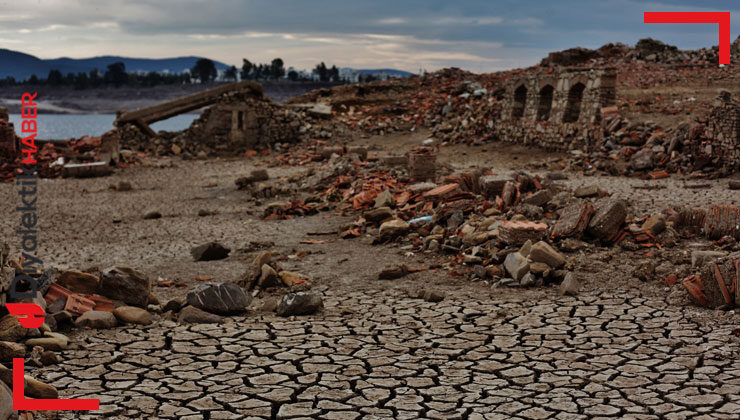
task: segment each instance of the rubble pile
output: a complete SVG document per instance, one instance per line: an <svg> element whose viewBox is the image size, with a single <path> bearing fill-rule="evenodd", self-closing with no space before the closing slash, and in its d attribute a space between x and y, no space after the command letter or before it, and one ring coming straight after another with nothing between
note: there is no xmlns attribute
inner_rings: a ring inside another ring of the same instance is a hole
<svg viewBox="0 0 740 420"><path fill-rule="evenodd" d="M202 158L218 156L242 156L247 150L268 148L299 141L299 115L293 110L274 103L264 96L257 96L253 93L238 92L224 95L217 104L204 110L198 119L194 121L188 129L182 132L159 132L156 137L151 138L133 123L125 124L118 128L122 147L159 156L172 155L179 155L185 158Z"/></svg>

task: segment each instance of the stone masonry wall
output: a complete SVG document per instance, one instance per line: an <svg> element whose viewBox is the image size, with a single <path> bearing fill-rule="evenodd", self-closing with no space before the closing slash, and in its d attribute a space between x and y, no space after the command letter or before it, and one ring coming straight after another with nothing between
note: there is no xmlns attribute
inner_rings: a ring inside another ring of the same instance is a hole
<svg viewBox="0 0 740 420"><path fill-rule="evenodd" d="M4 108L0 108L0 163L13 161L17 158L19 151L18 139L15 134L14 126L9 121L8 109Z"/></svg>
<svg viewBox="0 0 740 420"><path fill-rule="evenodd" d="M495 136L502 141L537 146L552 150L588 149L597 144L603 138L600 126L602 108L614 105L616 97L616 70L610 69L569 69L556 73L539 73L512 80L508 83L500 120L494 123L493 130Z"/></svg>
<svg viewBox="0 0 740 420"><path fill-rule="evenodd" d="M707 126L706 132L709 140L700 146L699 152L705 155L712 156L719 156L723 164L736 170L740 169L740 106L732 102L728 94L719 105L712 109Z"/></svg>

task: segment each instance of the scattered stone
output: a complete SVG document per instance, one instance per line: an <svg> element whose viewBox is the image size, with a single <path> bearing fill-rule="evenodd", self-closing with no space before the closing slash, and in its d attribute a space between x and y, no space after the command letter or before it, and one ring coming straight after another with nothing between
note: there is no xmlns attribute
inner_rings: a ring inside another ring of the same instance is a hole
<svg viewBox="0 0 740 420"><path fill-rule="evenodd" d="M162 214L158 211L150 211L146 213L145 213L143 217L144 221L145 220L159 219L162 218Z"/></svg>
<svg viewBox="0 0 740 420"><path fill-rule="evenodd" d="M0 319L0 341L16 342L26 337L28 330L22 326L15 316L11 315L6 315Z"/></svg>
<svg viewBox="0 0 740 420"><path fill-rule="evenodd" d="M533 245L530 252L529 257L532 261L545 263L550 267L556 269L564 265L566 261L564 256L547 243L543 241L540 241Z"/></svg>
<svg viewBox="0 0 740 420"><path fill-rule="evenodd" d="M378 278L381 280L388 280L397 279L405 276L410 273L406 265L401 264L399 265L391 265L384 268L379 274Z"/></svg>
<svg viewBox="0 0 740 420"><path fill-rule="evenodd" d="M146 310L137 307L129 306L122 306L117 308L113 311L113 315L121 322L125 324L134 324L147 325L152 323L153 317L151 313Z"/></svg>
<svg viewBox="0 0 740 420"><path fill-rule="evenodd" d="M529 257L532 247L532 242L531 240L527 240L518 251L521 255L525 257Z"/></svg>
<svg viewBox="0 0 740 420"><path fill-rule="evenodd" d="M379 223L384 221L393 217L392 211L390 207L378 207L380 208L375 208L364 213L364 217L368 222L375 223Z"/></svg>
<svg viewBox="0 0 740 420"><path fill-rule="evenodd" d="M588 226L595 209L592 204L581 200L577 200L568 205L563 209L559 218L553 227L551 237L561 239L571 237L579 239Z"/></svg>
<svg viewBox="0 0 740 420"><path fill-rule="evenodd" d="M11 391L8 387L4 382L0 381L0 419L6 420L7 419L11 419L13 414L12 401L12 396Z"/></svg>
<svg viewBox="0 0 740 420"><path fill-rule="evenodd" d="M632 169L637 171L653 169L654 165L654 157L653 153L649 150L643 150L645 149L639 151L632 156L630 160L630 165Z"/></svg>
<svg viewBox="0 0 740 420"><path fill-rule="evenodd" d="M21 358L25 357L26 352L25 345L13 342L4 341L0 341L0 361L12 361L13 358Z"/></svg>
<svg viewBox="0 0 740 420"><path fill-rule="evenodd" d="M39 359L44 366L56 365L57 364L61 361L58 355L52 351L46 350L44 350L41 354Z"/></svg>
<svg viewBox="0 0 740 420"><path fill-rule="evenodd" d="M543 275L550 270L550 266L547 264L543 262L534 262L530 264L530 273L531 273L542 276Z"/></svg>
<svg viewBox="0 0 740 420"><path fill-rule="evenodd" d="M525 197L522 201L522 203L527 204L543 207L552 199L552 193L549 189L545 189L536 192L530 195Z"/></svg>
<svg viewBox="0 0 740 420"><path fill-rule="evenodd" d="M130 305L141 307L146 307L149 302L149 296L151 292L151 282L147 276L129 267L123 266L116 266L105 269L101 276L101 294L109 298L120 300Z"/></svg>
<svg viewBox="0 0 740 420"><path fill-rule="evenodd" d="M196 308L192 306L186 306L179 312L178 323L190 323L199 324L214 323L218 323L222 321L222 317L221 316L206 312L200 309Z"/></svg>
<svg viewBox="0 0 740 420"><path fill-rule="evenodd" d="M261 288L278 287L282 285L279 277L277 271L267 264L263 264L261 268L261 273L259 278L258 285Z"/></svg>
<svg viewBox="0 0 740 420"><path fill-rule="evenodd" d="M68 270L60 273L57 282L60 286L64 287L75 293L90 294L94 294L98 292L100 285L100 281L98 277L92 274L82 272L75 270Z"/></svg>
<svg viewBox="0 0 740 420"><path fill-rule="evenodd" d="M730 190L740 190L740 180L730 180L728 186Z"/></svg>
<svg viewBox="0 0 740 420"><path fill-rule="evenodd" d="M24 392L26 397L41 399L57 399L59 395L57 390L54 386L44 383L26 375L25 378L25 383Z"/></svg>
<svg viewBox="0 0 740 420"><path fill-rule="evenodd" d="M286 287L292 287L292 286L306 282L306 280L300 274L288 271L280 271L279 275L282 282Z"/></svg>
<svg viewBox="0 0 740 420"><path fill-rule="evenodd" d="M696 250L691 252L691 263L692 267L703 267L708 263L723 257L727 255L727 252L713 251Z"/></svg>
<svg viewBox="0 0 740 420"><path fill-rule="evenodd" d="M217 242L212 242L204 244L191 248L191 254L195 261L208 261L219 260L227 258L230 252L230 249Z"/></svg>
<svg viewBox="0 0 740 420"><path fill-rule="evenodd" d="M323 307L323 302L321 296L315 293L301 292L296 293L290 293L283 296L276 310L277 315L286 317L287 316L309 315L314 313Z"/></svg>
<svg viewBox="0 0 740 420"><path fill-rule="evenodd" d="M573 296L577 295L580 289L580 283L575 274L571 272L568 272L562 282L559 289L560 295L564 296L567 295Z"/></svg>
<svg viewBox="0 0 740 420"><path fill-rule="evenodd" d="M653 215L644 222L642 226L642 230L646 231L654 235L658 235L665 231L666 227L666 219L664 215L660 213Z"/></svg>
<svg viewBox="0 0 740 420"><path fill-rule="evenodd" d="M575 252L583 249L589 246L584 242L580 240L572 238L567 238L563 240L558 244L560 250L567 252Z"/></svg>
<svg viewBox="0 0 740 420"><path fill-rule="evenodd" d="M379 235L380 241L387 241L399 236L408 231L410 227L408 223L400 219L392 219L394 220L387 221L382 224L379 229Z"/></svg>
<svg viewBox="0 0 740 420"><path fill-rule="evenodd" d="M389 190L385 190L376 197L374 205L375 209L386 207L391 207L395 204L395 200L392 194Z"/></svg>
<svg viewBox="0 0 740 420"><path fill-rule="evenodd" d="M65 335L57 333L45 333L43 337L39 338L35 338L26 340L25 344L30 347L39 346L46 350L57 351L65 350L68 346L70 340Z"/></svg>
<svg viewBox="0 0 740 420"><path fill-rule="evenodd" d="M179 312L183 305L183 304L180 300L176 299L172 299L167 302L162 309L163 312L171 312L175 313Z"/></svg>
<svg viewBox="0 0 740 420"><path fill-rule="evenodd" d="M197 286L187 293L187 303L192 306L208 312L219 314L232 314L244 312L249 304L251 299L244 291L241 287L234 283L226 282L221 283L205 283Z"/></svg>
<svg viewBox="0 0 740 420"><path fill-rule="evenodd" d="M496 196L502 196L504 188L506 184L509 180L500 178L495 176L483 176L479 178L479 183L480 189L484 196L489 199L495 199Z"/></svg>
<svg viewBox="0 0 740 420"><path fill-rule="evenodd" d="M574 192L574 196L578 198L586 198L595 197L599 195L599 188L595 185L589 185L587 186L582 186L577 188Z"/></svg>
<svg viewBox="0 0 740 420"><path fill-rule="evenodd" d="M620 199L602 199L597 202L595 206L595 212L589 223L587 232L592 236L604 242L609 242L616 238L620 227L625 223L625 219L627 215L627 206L625 201Z"/></svg>
<svg viewBox="0 0 740 420"><path fill-rule="evenodd" d="M75 320L75 325L79 328L108 329L116 327L118 323L113 313L104 311L97 311L93 310L91 311L87 311Z"/></svg>
<svg viewBox="0 0 740 420"><path fill-rule="evenodd" d="M408 290L407 292L409 297L413 299L422 299L428 302L435 303L441 302L445 298L445 293L432 290L422 289L418 289L416 290Z"/></svg>
<svg viewBox="0 0 740 420"><path fill-rule="evenodd" d="M499 229L499 238L504 242L513 245L522 245L528 241L536 242L544 237L547 229L547 225L543 223L538 223L525 220L520 221L514 220L500 222Z"/></svg>
<svg viewBox="0 0 740 420"><path fill-rule="evenodd" d="M520 281L525 274L529 271L529 263L526 257L525 257L518 252L512 252L505 257L504 266L506 270L516 281Z"/></svg>
<svg viewBox="0 0 740 420"><path fill-rule="evenodd" d="M244 189L248 187L255 182L260 182L269 180L269 175L266 169L256 169L251 171L250 176L238 178L235 182L239 189Z"/></svg>

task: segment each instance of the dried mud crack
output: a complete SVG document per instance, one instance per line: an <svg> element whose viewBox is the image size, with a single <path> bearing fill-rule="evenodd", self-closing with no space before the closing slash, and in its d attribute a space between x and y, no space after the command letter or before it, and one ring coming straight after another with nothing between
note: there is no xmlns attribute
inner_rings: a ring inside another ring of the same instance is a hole
<svg viewBox="0 0 740 420"><path fill-rule="evenodd" d="M261 315L230 318L224 325L178 325L166 321L150 327L100 331L79 337L84 349L64 352L65 363L35 371L39 378L57 387L62 396L100 398L102 410L94 415L83 412L61 414L63 418L281 419L296 418L352 419L369 418L494 419L594 418L677 419L735 419L740 408L740 358L728 329L703 327L691 320L689 315L659 299L632 295L616 297L611 293L587 294L574 298L547 296L535 304L512 300L461 301L452 299L436 304L408 298L398 291L375 290L340 295L325 291L327 308L352 307L357 311L349 317L330 309L320 316L298 319ZM474 311L486 314L466 322L463 314Z"/></svg>

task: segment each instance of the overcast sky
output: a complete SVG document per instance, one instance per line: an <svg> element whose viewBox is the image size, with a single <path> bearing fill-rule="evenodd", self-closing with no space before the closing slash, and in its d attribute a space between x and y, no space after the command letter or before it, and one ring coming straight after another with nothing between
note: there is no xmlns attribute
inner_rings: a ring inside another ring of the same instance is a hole
<svg viewBox="0 0 740 420"><path fill-rule="evenodd" d="M275 57L282 57L287 65L309 69L321 60L342 67L367 68L395 68L415 72L455 66L474 71L493 71L535 64L550 51L578 46L595 48L609 42L634 43L641 38L652 37L676 45L683 49L706 47L717 44L717 24L643 24L643 11L731 11L733 20L732 40L740 31L740 1L681 1L650 2L626 0L566 0L562 1L494 0L373 0L129 0L125 1L61 0L0 0L0 47L26 52L44 58L72 57L79 58L102 55L160 58L188 55L204 56L239 66L243 57L259 62L267 62Z"/></svg>

